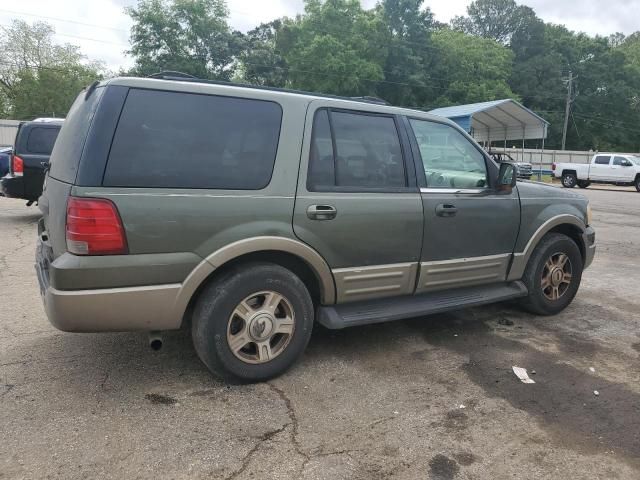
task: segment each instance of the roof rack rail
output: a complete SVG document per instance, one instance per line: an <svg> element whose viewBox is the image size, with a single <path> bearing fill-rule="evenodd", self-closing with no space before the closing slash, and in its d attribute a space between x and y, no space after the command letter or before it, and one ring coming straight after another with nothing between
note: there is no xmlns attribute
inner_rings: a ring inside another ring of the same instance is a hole
<svg viewBox="0 0 640 480"><path fill-rule="evenodd" d="M169 71L163 71L148 75L148 78L171 80L198 79L194 76L183 72L176 71L172 71L168 70Z"/></svg>
<svg viewBox="0 0 640 480"><path fill-rule="evenodd" d="M378 97L372 96L356 96L352 97L349 97L353 100L361 101L365 102L370 103L385 105L390 105L390 103L383 99Z"/></svg>
<svg viewBox="0 0 640 480"><path fill-rule="evenodd" d="M383 105L392 105L383 99L377 97L371 96L349 97L322 93L312 92L301 90L250 84L238 82L234 82L219 80L212 80L204 79L180 72L174 71L163 71L147 76L149 78L164 80L185 81L190 82L229 86L287 93L334 99L355 101L365 103Z"/></svg>

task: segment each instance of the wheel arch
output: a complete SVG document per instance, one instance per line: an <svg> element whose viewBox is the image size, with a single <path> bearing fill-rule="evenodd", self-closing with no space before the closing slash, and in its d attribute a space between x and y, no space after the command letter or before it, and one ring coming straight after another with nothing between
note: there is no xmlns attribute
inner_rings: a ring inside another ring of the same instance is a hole
<svg viewBox="0 0 640 480"><path fill-rule="evenodd" d="M523 275L527 264L533 252L542 239L545 235L552 232L563 233L576 242L581 254L583 261L586 259L586 245L584 244L583 237L586 227L583 221L579 218L570 214L561 214L553 217L545 221L534 233L529 240L522 252L514 254L512 263L507 278L510 281L519 280Z"/></svg>
<svg viewBox="0 0 640 480"><path fill-rule="evenodd" d="M206 285L221 274L238 265L254 262L268 262L277 264L289 269L299 276L309 290L313 300L323 304L335 304L335 283L330 268L318 252L300 241L284 237L268 237L264 236L245 239L232 243L211 254L196 267L183 283L175 303L175 313L184 319L188 317L195 299Z"/></svg>

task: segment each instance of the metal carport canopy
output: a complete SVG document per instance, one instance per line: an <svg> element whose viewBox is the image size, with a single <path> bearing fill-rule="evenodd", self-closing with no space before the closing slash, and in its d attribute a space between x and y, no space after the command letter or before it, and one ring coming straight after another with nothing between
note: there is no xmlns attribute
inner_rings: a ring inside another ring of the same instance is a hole
<svg viewBox="0 0 640 480"><path fill-rule="evenodd" d="M513 99L504 99L494 101L440 108L430 111L429 113L448 118L453 121L470 134L478 141L497 141L539 139L546 139L549 122Z"/></svg>

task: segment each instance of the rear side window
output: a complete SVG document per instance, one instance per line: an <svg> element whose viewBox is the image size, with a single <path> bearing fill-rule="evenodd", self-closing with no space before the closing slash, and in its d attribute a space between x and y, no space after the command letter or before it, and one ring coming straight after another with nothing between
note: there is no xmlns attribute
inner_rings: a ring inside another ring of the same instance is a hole
<svg viewBox="0 0 640 480"><path fill-rule="evenodd" d="M330 186L335 186L335 168L333 144L328 114L328 110L322 109L316 112L314 119L308 179L308 186L310 190Z"/></svg>
<svg viewBox="0 0 640 480"><path fill-rule="evenodd" d="M271 179L278 145L282 111L278 104L267 101L185 93L132 89L128 95L114 137L103 181L104 186L176 188L229 189L260 189L265 187Z"/></svg>
<svg viewBox="0 0 640 480"><path fill-rule="evenodd" d="M314 120L307 187L312 191L321 191L338 187L343 187L351 190L386 189L394 189L406 187L407 183L401 145L393 116L321 109L317 111Z"/></svg>
<svg viewBox="0 0 640 480"><path fill-rule="evenodd" d="M35 154L50 155L51 153L60 129L55 127L34 127L29 130L26 147L28 153Z"/></svg>
<svg viewBox="0 0 640 480"><path fill-rule="evenodd" d="M595 164L602 165L608 165L610 160L610 156L597 156L595 160Z"/></svg>

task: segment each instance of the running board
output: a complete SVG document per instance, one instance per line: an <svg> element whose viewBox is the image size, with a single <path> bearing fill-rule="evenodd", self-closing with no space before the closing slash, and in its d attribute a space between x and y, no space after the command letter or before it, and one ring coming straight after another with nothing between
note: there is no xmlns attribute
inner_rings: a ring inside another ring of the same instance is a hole
<svg viewBox="0 0 640 480"><path fill-rule="evenodd" d="M370 301L361 301L330 306L320 306L317 313L317 319L320 324L329 329L340 329L348 327L393 321L498 302L525 296L529 293L521 281L514 282L463 288L451 290L433 292L412 296L393 297Z"/></svg>

